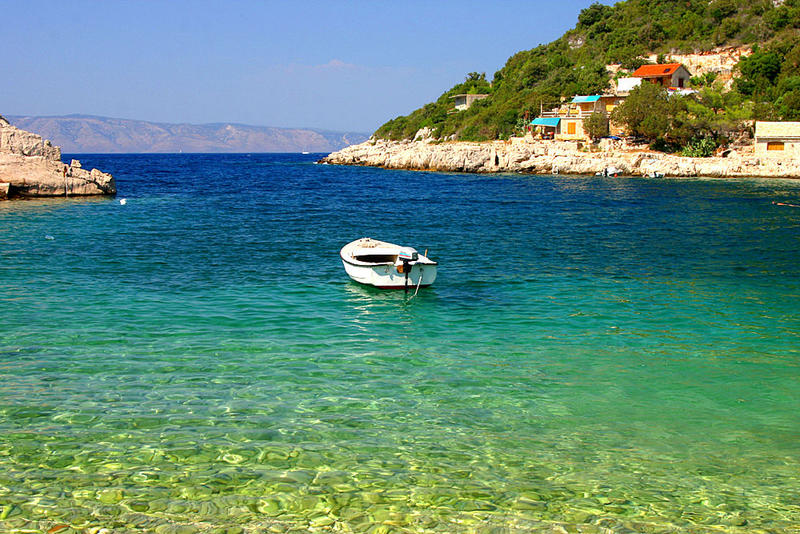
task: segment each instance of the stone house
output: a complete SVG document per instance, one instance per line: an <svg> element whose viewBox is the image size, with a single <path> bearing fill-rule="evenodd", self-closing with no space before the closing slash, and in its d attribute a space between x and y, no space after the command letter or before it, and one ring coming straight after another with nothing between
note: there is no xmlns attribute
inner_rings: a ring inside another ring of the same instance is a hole
<svg viewBox="0 0 800 534"><path fill-rule="evenodd" d="M475 101L484 99L488 97L488 94L459 94L449 97L454 100L454 111L460 111L468 109Z"/></svg>
<svg viewBox="0 0 800 534"><path fill-rule="evenodd" d="M668 63L670 64L642 65L632 73L633 77L640 78L662 86L666 88L672 87L683 88L687 86L692 74L680 63Z"/></svg>
<svg viewBox="0 0 800 534"><path fill-rule="evenodd" d="M754 154L759 157L782 158L800 158L800 122L778 122L756 121L755 126L755 140Z"/></svg>

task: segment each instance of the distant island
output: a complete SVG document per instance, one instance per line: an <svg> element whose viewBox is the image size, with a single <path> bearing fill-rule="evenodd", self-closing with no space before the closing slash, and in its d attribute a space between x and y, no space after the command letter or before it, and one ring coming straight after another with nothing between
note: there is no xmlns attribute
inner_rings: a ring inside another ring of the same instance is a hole
<svg viewBox="0 0 800 534"><path fill-rule="evenodd" d="M59 146L66 153L180 153L307 152L330 152L367 140L370 134L354 132L337 132L313 129L268 127L226 123L202 124L172 124L84 115L50 116L46 117L6 115L6 119L15 126L21 129L35 132Z"/></svg>

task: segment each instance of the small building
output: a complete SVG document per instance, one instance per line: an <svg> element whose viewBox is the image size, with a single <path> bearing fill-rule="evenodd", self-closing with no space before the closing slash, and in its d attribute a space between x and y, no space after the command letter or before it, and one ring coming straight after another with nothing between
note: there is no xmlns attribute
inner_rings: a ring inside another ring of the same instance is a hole
<svg viewBox="0 0 800 534"><path fill-rule="evenodd" d="M606 116L618 105L623 101L624 97L616 95L589 95L587 96L576 96L568 103L563 104L559 107L548 112L542 112L540 117L532 121L531 125L539 127L544 138L563 140L589 140L588 136L584 129L583 121L597 111ZM614 134L613 124L611 130Z"/></svg>
<svg viewBox="0 0 800 534"><path fill-rule="evenodd" d="M582 140L589 139L583 127L583 120L596 111L604 113L604 109L601 103L602 95L590 95L586 96L575 96L566 108L566 113L562 118L562 126L560 134L557 138L564 140Z"/></svg>
<svg viewBox="0 0 800 534"><path fill-rule="evenodd" d="M755 144L754 155L762 157L781 157L785 158L800 157L800 122L778 122L756 121L755 126Z"/></svg>
<svg viewBox="0 0 800 534"><path fill-rule="evenodd" d="M619 95L625 95L629 94L632 89L639 86L642 82L642 78L632 77L624 77L616 79L616 93Z"/></svg>
<svg viewBox="0 0 800 534"><path fill-rule="evenodd" d="M692 74L680 63L669 63L671 64L642 65L632 73L633 77L640 78L662 86L666 88L672 87L683 88L687 86Z"/></svg>
<svg viewBox="0 0 800 534"><path fill-rule="evenodd" d="M484 99L488 97L488 94L460 94L449 97L455 100L455 110L459 111L468 109L475 101Z"/></svg>

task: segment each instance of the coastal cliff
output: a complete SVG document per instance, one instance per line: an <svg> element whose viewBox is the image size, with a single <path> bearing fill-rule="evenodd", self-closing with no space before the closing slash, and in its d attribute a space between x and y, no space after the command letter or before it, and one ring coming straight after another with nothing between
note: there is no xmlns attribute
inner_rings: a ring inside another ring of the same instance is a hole
<svg viewBox="0 0 800 534"><path fill-rule="evenodd" d="M483 173L512 172L547 174L595 174L613 166L623 175L648 175L655 172L674 177L771 177L800 178L800 162L792 159L770 159L755 157L750 146L738 151L730 151L726 157L693 158L648 151L626 146L622 142L605 140L591 151L573 142L535 141L524 138L513 138L507 141L475 142L432 142L428 140L404 141L371 140L333 153L320 161L332 164L371 166L396 169Z"/></svg>
<svg viewBox="0 0 800 534"><path fill-rule="evenodd" d="M83 169L78 161L74 160L69 164L62 163L60 149L38 135L16 128L0 115L0 198L19 197L75 196L94 195L112 195L116 193L116 185L113 177L96 169L89 170Z"/></svg>

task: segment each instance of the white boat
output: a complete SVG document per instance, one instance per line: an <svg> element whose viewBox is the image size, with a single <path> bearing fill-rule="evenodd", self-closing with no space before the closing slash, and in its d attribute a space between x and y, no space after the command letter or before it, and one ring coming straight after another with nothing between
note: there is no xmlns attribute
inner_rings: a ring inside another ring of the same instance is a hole
<svg viewBox="0 0 800 534"><path fill-rule="evenodd" d="M615 177L623 173L620 169L614 166L609 166L600 171L596 172L594 176Z"/></svg>
<svg viewBox="0 0 800 534"><path fill-rule="evenodd" d="M437 262L431 260L424 255L418 253L414 248L401 246L368 238L361 238L346 245L341 249L340 254L345 270L352 280L367 285L383 289L416 289L429 286L435 281L437 274Z"/></svg>

